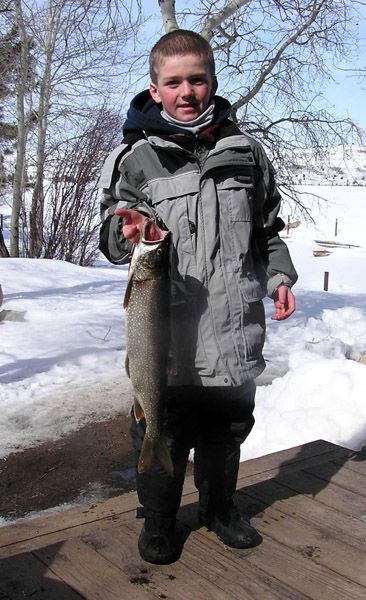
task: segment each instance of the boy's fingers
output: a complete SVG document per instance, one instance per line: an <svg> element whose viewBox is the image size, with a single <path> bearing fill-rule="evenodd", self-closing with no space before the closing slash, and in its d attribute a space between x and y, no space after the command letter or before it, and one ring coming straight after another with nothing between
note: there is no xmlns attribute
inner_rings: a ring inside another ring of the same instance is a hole
<svg viewBox="0 0 366 600"><path fill-rule="evenodd" d="M147 217L139 212L135 210L132 209L116 208L114 212L115 215L124 217L125 224L135 223L133 224L142 224L143 222Z"/></svg>
<svg viewBox="0 0 366 600"><path fill-rule="evenodd" d="M140 232L137 226L132 224L124 224L122 228L122 233L125 238L129 240L133 243L138 243L138 242L140 238Z"/></svg>
<svg viewBox="0 0 366 600"><path fill-rule="evenodd" d="M143 222L147 219L147 217L135 210L131 209L120 208L116 208L114 212L115 215L123 217L122 233L125 238L129 240L133 243L138 243L140 238L140 233Z"/></svg>
<svg viewBox="0 0 366 600"><path fill-rule="evenodd" d="M279 287L276 293L274 304L275 304L275 312L271 319L275 320L283 320L289 317L296 310L296 305L295 298L291 291L288 287L283 285Z"/></svg>
<svg viewBox="0 0 366 600"><path fill-rule="evenodd" d="M127 209L120 208L116 208L114 212L114 214L118 216L122 216L127 224L132 222L131 213L131 211Z"/></svg>

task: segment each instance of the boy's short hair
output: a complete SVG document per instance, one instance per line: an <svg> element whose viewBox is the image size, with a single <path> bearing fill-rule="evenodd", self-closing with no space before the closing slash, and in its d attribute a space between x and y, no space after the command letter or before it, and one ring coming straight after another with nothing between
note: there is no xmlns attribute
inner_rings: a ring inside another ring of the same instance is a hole
<svg viewBox="0 0 366 600"><path fill-rule="evenodd" d="M196 32L189 30L179 29L170 32L161 37L151 50L149 60L150 73L151 81L156 84L157 82L158 68L164 61L168 57L179 55L193 54L201 57L205 64L209 67L212 77L215 77L215 63L212 49L208 41Z"/></svg>

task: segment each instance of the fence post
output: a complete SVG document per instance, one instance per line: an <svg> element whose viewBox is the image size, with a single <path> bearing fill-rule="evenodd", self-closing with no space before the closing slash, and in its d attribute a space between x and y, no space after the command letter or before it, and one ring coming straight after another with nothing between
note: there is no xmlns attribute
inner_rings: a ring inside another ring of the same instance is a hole
<svg viewBox="0 0 366 600"><path fill-rule="evenodd" d="M323 287L324 291L328 291L329 277L329 272L324 272L324 283Z"/></svg>

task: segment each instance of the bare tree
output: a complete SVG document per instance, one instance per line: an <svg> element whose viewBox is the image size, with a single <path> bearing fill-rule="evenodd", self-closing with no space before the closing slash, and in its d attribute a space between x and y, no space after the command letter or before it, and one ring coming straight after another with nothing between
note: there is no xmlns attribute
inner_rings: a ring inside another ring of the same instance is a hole
<svg viewBox="0 0 366 600"><path fill-rule="evenodd" d="M63 260L86 266L91 262L98 252L98 245L97 240L100 226L99 211L99 195L97 185L99 173L106 155L116 145L122 134L122 122L120 116L102 107L82 133L73 141L60 148L58 157L54 157L55 163L51 169L52 177L46 195L46 206L43 244L45 257Z"/></svg>
<svg viewBox="0 0 366 600"><path fill-rule="evenodd" d="M38 125L35 182L33 193L29 227L30 231L30 256L40 256L42 252L42 241L44 206L44 197L43 182L46 157L48 124L57 117L62 123L65 114L71 119L79 120L84 114L87 118L91 108L88 99L93 95L92 105L97 94L99 103L115 78L122 75L122 68L125 58L123 49L137 21L133 21L125 4L102 0L47 0L47 12L43 11L40 16L45 24L44 30L45 34L37 37L37 31L33 33L42 51L42 72L39 82L38 105L37 109ZM57 96L57 106L53 101ZM32 27L37 26L33 19Z"/></svg>
<svg viewBox="0 0 366 600"><path fill-rule="evenodd" d="M129 4L116 0L47 0L29 3L22 0L16 0L15 7L11 4L6 14L9 23L16 23L22 49L21 72L23 76L18 78L18 97L17 114L18 132L17 165L14 180L12 234L14 241L14 257L19 253L19 213L23 211L23 227L30 233L26 246L28 255L34 257L41 256L43 251L43 233L45 202L44 179L48 163L52 161L52 156L64 141L73 137L82 120L88 120L90 116L114 90L114 85L123 81L128 84L129 66L133 56L131 48L140 16L139 11L131 12ZM31 90L25 84L25 75L30 71L26 60L29 55L29 38L34 42L33 55L35 66L35 75ZM33 177L33 189L30 208L25 197L27 179L25 175L25 156L27 156L27 167ZM28 128L31 122L33 129Z"/></svg>

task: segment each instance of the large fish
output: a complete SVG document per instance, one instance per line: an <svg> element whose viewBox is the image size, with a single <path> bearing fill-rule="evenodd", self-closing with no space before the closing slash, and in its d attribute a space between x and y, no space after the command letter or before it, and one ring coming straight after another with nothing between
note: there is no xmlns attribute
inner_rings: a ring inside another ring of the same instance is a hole
<svg viewBox="0 0 366 600"><path fill-rule="evenodd" d="M139 473L145 472L155 459L159 460L169 475L173 475L173 466L169 450L162 434L163 407L167 378L167 359L169 343L169 232L159 230L151 220L146 220L143 225L140 242L135 245L130 266L128 283L124 300L126 315L127 336L126 371L131 380L134 393L134 412L136 420L146 419L146 430L137 467ZM162 235L160 241L151 241L152 229Z"/></svg>

